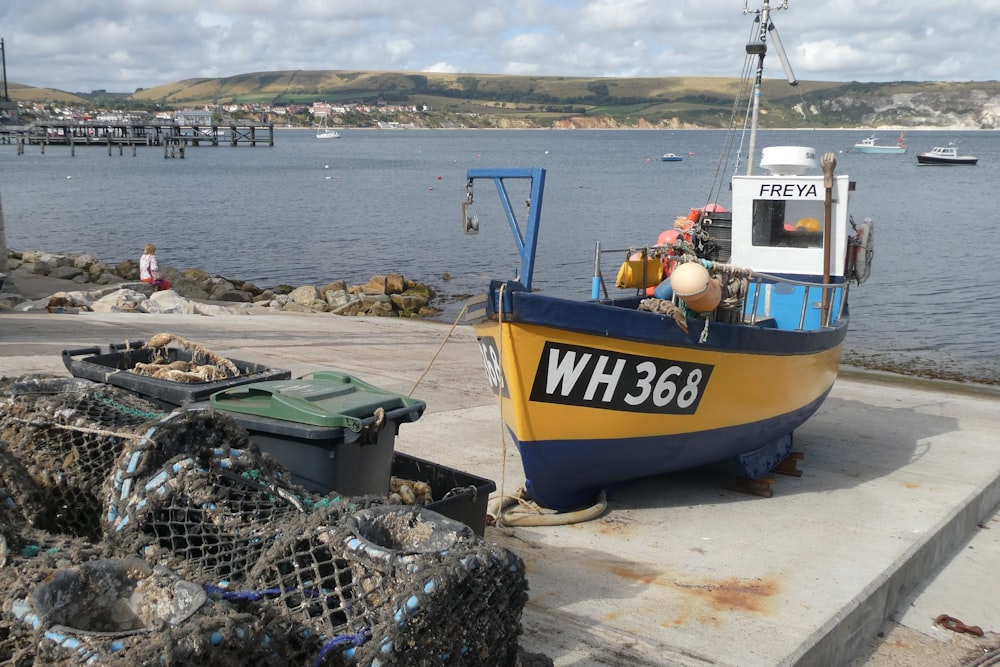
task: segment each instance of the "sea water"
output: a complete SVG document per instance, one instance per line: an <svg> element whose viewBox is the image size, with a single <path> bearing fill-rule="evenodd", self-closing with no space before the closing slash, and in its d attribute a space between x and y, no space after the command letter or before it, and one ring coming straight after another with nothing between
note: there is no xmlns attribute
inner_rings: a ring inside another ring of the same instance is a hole
<svg viewBox="0 0 1000 667"><path fill-rule="evenodd" d="M609 249L652 243L679 216L714 199L728 205L728 179L735 165L718 160L726 135L721 131L406 130L344 130L340 139L320 140L309 130L275 130L275 146L190 146L183 157L165 157L161 147L126 149L86 146L29 147L19 156L14 145L0 145L0 191L8 248L88 254L111 263L138 258L145 243L155 243L161 263L180 269L195 267L262 286L323 284L339 278L358 284L379 273L396 272L431 285L441 296L442 320L453 321L466 297L482 293L489 279L515 277L520 260L492 183L477 180L471 212L479 217L479 234L462 234L461 204L466 196L466 170L487 167L545 167L547 174L533 287L549 293L586 299L591 291L596 242ZM875 256L870 280L851 289L851 325L845 351L851 357L951 376L1000 382L1000 311L998 304L1000 244L997 212L989 203L1000 168L1000 134L991 132L912 131L906 137L910 150L904 155L855 154L848 149L868 131L761 131L757 145L804 145L837 155L837 171L858 184L851 201L855 220L874 219ZM918 167L915 153L958 140L961 152L979 156L978 166ZM682 162L661 162L666 151L685 156Z"/></svg>

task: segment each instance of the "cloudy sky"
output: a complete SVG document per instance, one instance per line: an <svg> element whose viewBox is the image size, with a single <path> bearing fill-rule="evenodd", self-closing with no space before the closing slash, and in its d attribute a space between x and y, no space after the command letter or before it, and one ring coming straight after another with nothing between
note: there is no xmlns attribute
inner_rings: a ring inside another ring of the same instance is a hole
<svg viewBox="0 0 1000 667"><path fill-rule="evenodd" d="M8 81L75 92L103 89L121 93L189 78L228 76L259 71L337 69L615 77L739 76L752 20L743 14L744 0L257 0L8 0L0 11L0 35L5 41ZM1000 79L1000 0L789 0L789 10L773 12L772 19L797 77L803 80L852 81L980 81ZM783 77L775 57L766 76ZM758 9L762 0L746 0Z"/></svg>

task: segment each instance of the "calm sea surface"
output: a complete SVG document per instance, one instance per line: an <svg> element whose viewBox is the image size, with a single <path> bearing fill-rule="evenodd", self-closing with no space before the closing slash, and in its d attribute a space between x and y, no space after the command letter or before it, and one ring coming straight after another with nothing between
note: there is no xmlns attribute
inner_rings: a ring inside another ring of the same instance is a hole
<svg viewBox="0 0 1000 667"><path fill-rule="evenodd" d="M140 147L135 157L98 147L48 147L44 155L36 145L17 156L15 145L0 145L0 193L9 248L91 254L110 263L138 257L145 243L156 243L161 263L252 281L259 286L321 284L338 279L364 283L371 275L394 271L432 285L444 298L444 320L453 321L465 296L480 293L491 277L510 277L519 262L492 184L477 182L473 211L479 215L481 232L467 237L459 229L466 170L471 167L546 167L547 174L534 287L551 293L588 298L596 241L608 249L653 242L674 217L708 201L724 139L723 131L496 131L346 130L338 140L317 140L310 130L277 130L275 147L189 147L184 158L164 159L162 148ZM757 145L806 145L837 154L838 170L857 182L852 209L855 218L875 220L875 260L870 280L852 290L848 357L986 381L1000 382L1000 219L989 201L1000 175L1000 132L910 131L906 155L865 155L846 152L865 131L764 131ZM915 153L952 141L981 160L976 167L917 167ZM658 160L665 151L688 156L678 164ZM716 199L729 208L727 185ZM881 142L893 143L893 133L882 133Z"/></svg>

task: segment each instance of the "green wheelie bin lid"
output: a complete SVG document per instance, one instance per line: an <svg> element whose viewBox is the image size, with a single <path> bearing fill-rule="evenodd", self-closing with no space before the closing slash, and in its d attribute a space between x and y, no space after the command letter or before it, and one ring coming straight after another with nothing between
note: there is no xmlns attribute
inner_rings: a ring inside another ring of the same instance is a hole
<svg viewBox="0 0 1000 667"><path fill-rule="evenodd" d="M357 433L374 421L374 414L379 407L384 409L386 418L397 422L414 421L423 414L425 402L382 390L347 374L331 371L319 371L299 379L255 382L212 393L210 403L216 409L320 427L346 428Z"/></svg>

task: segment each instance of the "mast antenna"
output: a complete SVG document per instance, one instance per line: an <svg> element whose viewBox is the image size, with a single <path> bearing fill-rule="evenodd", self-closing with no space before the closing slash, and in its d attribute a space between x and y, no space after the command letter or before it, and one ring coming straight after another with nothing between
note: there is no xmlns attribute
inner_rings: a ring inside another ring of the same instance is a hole
<svg viewBox="0 0 1000 667"><path fill-rule="evenodd" d="M791 68L776 28L770 19L771 9L769 0L764 0L760 10L751 10L749 6L749 0L744 0L744 14L756 13L759 26L757 38L746 45L747 55L757 55L757 65L754 86L747 174L752 176L756 147L756 138L760 105L764 58L767 51L766 38L770 35L790 85L794 86L798 83ZM788 10L788 1L784 0L772 10Z"/></svg>

